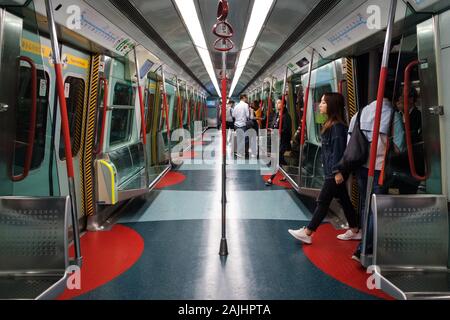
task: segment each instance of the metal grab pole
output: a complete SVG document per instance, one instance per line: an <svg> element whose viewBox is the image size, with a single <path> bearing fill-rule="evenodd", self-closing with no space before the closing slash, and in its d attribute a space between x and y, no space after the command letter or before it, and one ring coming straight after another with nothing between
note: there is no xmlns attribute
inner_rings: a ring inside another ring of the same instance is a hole
<svg viewBox="0 0 450 320"><path fill-rule="evenodd" d="M146 126L145 107L142 90L141 83L141 76L139 66L139 61L137 55L137 47L134 48L134 53L136 72L137 83L140 108L141 120L141 130L143 145L144 162L145 180L146 187L150 186L149 185L149 175L147 163L148 156L147 155L147 131Z"/></svg>
<svg viewBox="0 0 450 320"><path fill-rule="evenodd" d="M166 82L163 66L161 66L161 70L163 85L162 84L163 94L163 104L164 110L166 117L166 121L167 137L168 141L169 159L170 164L172 163L171 146L171 133L170 126L169 113L169 109L167 99L167 94L165 84L166 86Z"/></svg>
<svg viewBox="0 0 450 320"><path fill-rule="evenodd" d="M226 159L227 144L226 129L226 97L227 83L226 68L226 52L223 52L222 55L223 62L222 81L222 237L220 247L220 256L228 256L229 253L228 250L226 234L226 208L227 204L226 191Z"/></svg>
<svg viewBox="0 0 450 320"><path fill-rule="evenodd" d="M143 143L145 147L146 144L146 130L145 113L145 109L142 90L141 83L141 77L139 68L139 64L138 60L136 46L134 49L134 56L135 60L136 72L138 91L139 101L140 106L141 120L141 132L143 139Z"/></svg>
<svg viewBox="0 0 450 320"><path fill-rule="evenodd" d="M307 114L309 99L310 88L312 76L312 69L314 60L314 56L315 50L313 49L310 61L309 67L308 82L305 94L303 112L302 118L301 139L301 145L300 143L301 149L301 151L305 143L306 137L306 126Z"/></svg>
<svg viewBox="0 0 450 320"><path fill-rule="evenodd" d="M75 251L75 264L81 267L82 261L78 220L74 176L73 157L71 147L70 133L66 101L64 91L64 87L62 67L55 22L54 17L52 4L51 0L45 0L47 16L52 48L56 78L57 93L60 107L62 129L65 149L66 165L68 178L69 194L71 201L71 212Z"/></svg>
<svg viewBox="0 0 450 320"><path fill-rule="evenodd" d="M298 189L302 187L301 181L302 179L302 162L304 145L306 140L306 130L307 114L309 99L309 95L312 76L312 71L314 60L314 56L315 50L313 49L309 65L308 77L308 81L306 89L304 92L304 101L301 128L300 146L299 159L298 185ZM306 182L305 185L306 187Z"/></svg>
<svg viewBox="0 0 450 320"><path fill-rule="evenodd" d="M285 106L286 93L286 89L288 70L290 69L286 68L285 76L284 76L282 92L281 109L280 113L279 130L280 141L281 143L282 128L283 122L283 118Z"/></svg>
<svg viewBox="0 0 450 320"><path fill-rule="evenodd" d="M361 264L366 267L370 266L372 263L372 256L367 254L367 248L369 225L369 221L370 209L376 165L376 158L378 147L378 141L379 137L383 103L386 83L388 72L389 57L392 39L393 27L395 19L395 13L397 5L397 0L391 0L387 30L384 47L382 64L380 73L375 118L370 154L368 180L365 203L363 227L363 237L361 255Z"/></svg>
<svg viewBox="0 0 450 320"><path fill-rule="evenodd" d="M269 89L268 106L267 116L266 123L266 129L269 129L270 120L270 116L272 111L273 104L272 103L272 97L273 83L273 79L272 77L272 82L269 83L270 87Z"/></svg>

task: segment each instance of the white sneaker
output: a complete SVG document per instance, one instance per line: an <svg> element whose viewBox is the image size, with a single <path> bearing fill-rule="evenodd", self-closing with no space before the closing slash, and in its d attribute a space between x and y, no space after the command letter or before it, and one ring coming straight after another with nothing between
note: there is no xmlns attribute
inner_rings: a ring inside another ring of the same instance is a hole
<svg viewBox="0 0 450 320"><path fill-rule="evenodd" d="M345 233L337 236L338 239L344 241L361 240L362 238L362 234L361 230L357 233L355 233L351 230L350 229Z"/></svg>
<svg viewBox="0 0 450 320"><path fill-rule="evenodd" d="M304 228L303 228L299 230L288 230L288 231L293 237L302 242L306 244L312 244L312 237L307 235L306 233L306 229Z"/></svg>

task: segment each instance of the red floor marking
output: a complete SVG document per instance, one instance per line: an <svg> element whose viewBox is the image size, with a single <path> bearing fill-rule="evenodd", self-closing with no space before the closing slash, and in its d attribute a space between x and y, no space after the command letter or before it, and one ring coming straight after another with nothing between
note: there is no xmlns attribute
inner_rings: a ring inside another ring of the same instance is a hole
<svg viewBox="0 0 450 320"><path fill-rule="evenodd" d="M289 182L285 181L286 182L282 182L281 180L283 177L283 175L282 174L278 172L273 182L274 185L290 189L292 189L292 187ZM267 182L270 178L271 176L269 175L267 176L263 176L264 181Z"/></svg>
<svg viewBox="0 0 450 320"><path fill-rule="evenodd" d="M81 290L66 290L57 300L68 300L84 294L93 290L111 281L127 271L138 261L142 254L144 249L144 240L137 232L130 228L120 225L115 225L111 231L101 232L89 232L81 238L81 245L83 260L83 264L81 272ZM72 246L69 251L72 257L74 251Z"/></svg>
<svg viewBox="0 0 450 320"><path fill-rule="evenodd" d="M181 184L181 183L185 181L186 177L186 176L178 172L174 172L172 171L168 173L167 173L163 179L157 184L155 188L157 189L161 189L175 185Z"/></svg>
<svg viewBox="0 0 450 320"><path fill-rule="evenodd" d="M358 245L358 241L341 241L336 238L337 235L344 232L336 230L329 224L323 224L313 236L313 245L303 245L303 252L314 265L328 275L337 280L357 290L379 298L391 300L392 298L380 290L369 290L367 286L367 281L370 276L361 266L359 263L350 258Z"/></svg>

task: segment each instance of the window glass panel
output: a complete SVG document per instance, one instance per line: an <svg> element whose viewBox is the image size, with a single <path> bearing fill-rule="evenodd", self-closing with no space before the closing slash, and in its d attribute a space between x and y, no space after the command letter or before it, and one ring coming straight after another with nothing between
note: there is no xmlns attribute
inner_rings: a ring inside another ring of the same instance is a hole
<svg viewBox="0 0 450 320"><path fill-rule="evenodd" d="M128 106L132 106L134 105L135 97L135 90L131 85L122 83L116 83L114 89L113 105Z"/></svg>
<svg viewBox="0 0 450 320"><path fill-rule="evenodd" d="M16 130L15 159L14 174L18 175L22 173L25 162L26 153L28 145L28 138L30 127L30 119L32 107L32 90L31 86L32 82L32 77L31 68L27 66L20 66L20 74ZM38 69L37 88L37 106L36 123L32 161L30 170L36 169L41 165L45 155L45 145L49 90L49 77L47 73Z"/></svg>
<svg viewBox="0 0 450 320"><path fill-rule="evenodd" d="M120 144L125 143L131 140L134 116L134 110L130 109L115 109L111 111L111 118L110 137L109 146L112 147Z"/></svg>

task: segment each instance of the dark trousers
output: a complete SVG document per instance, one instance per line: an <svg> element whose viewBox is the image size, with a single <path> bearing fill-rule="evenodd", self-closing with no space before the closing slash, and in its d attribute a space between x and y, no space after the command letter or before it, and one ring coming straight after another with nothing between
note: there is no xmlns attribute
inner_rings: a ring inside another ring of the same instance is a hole
<svg viewBox="0 0 450 320"><path fill-rule="evenodd" d="M364 220L365 208L365 204L367 192L368 176L368 169L363 167L359 169L357 175L359 194L359 210L361 218L361 224ZM367 238L366 247L366 254L373 254L373 215L371 211L369 211L369 215L368 226L366 233L366 240ZM378 183L381 172L379 171L375 171L373 186L373 194L386 194L388 190L387 190L386 186L380 186ZM361 252L362 248L362 241L358 247L357 251Z"/></svg>
<svg viewBox="0 0 450 320"><path fill-rule="evenodd" d="M358 228L358 218L351 201L345 183L337 185L334 178L327 178L322 188L321 192L317 201L317 205L311 222L308 227L308 229L315 232L326 217L328 213L329 207L333 199L335 198L339 199L340 204L344 210L345 215L351 229L352 228Z"/></svg>
<svg viewBox="0 0 450 320"><path fill-rule="evenodd" d="M284 166L288 164L287 163L284 156L285 152L289 151L288 150L288 147L284 145L282 145L280 146L279 155L279 164L280 166ZM277 173L276 173L271 176L270 181L273 181L276 176Z"/></svg>

